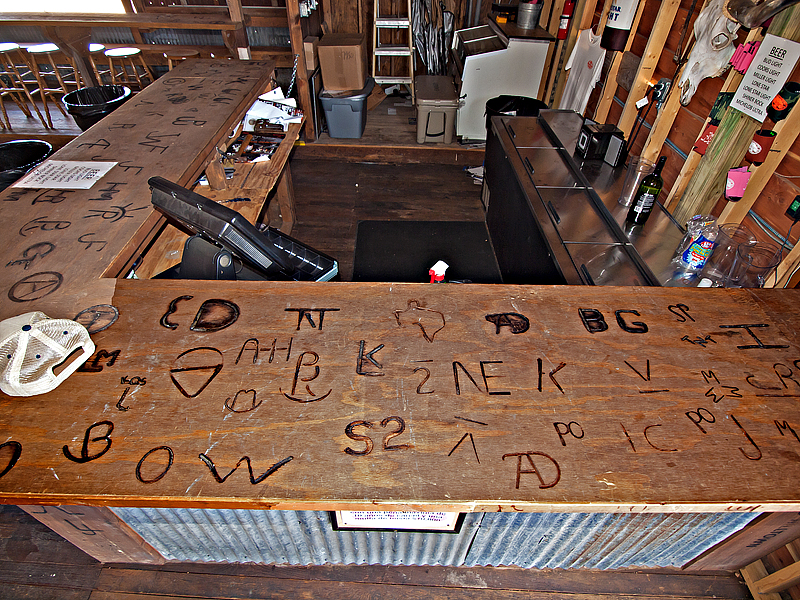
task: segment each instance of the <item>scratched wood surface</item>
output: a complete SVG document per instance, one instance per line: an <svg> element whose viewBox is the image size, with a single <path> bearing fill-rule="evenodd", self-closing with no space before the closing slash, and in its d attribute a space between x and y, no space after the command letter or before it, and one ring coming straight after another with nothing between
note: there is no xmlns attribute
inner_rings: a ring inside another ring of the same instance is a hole
<svg viewBox="0 0 800 600"><path fill-rule="evenodd" d="M253 224L258 223L268 198L280 176L288 167L289 156L295 143L299 137L302 124L292 123L278 149L268 162L237 163L232 178L226 181L226 188L219 190L213 190L207 185L197 185L190 188L198 194L225 205L238 212ZM148 249L140 266L136 268L137 277L144 279L151 278L180 262L184 245L188 235L176 227L170 226L162 231ZM281 198L276 198L272 201L280 202Z"/></svg>
<svg viewBox="0 0 800 600"><path fill-rule="evenodd" d="M56 391L30 399L0 397L0 502L33 503L301 508L368 507L415 509L561 511L786 511L800 508L800 374L796 291L384 284L191 283L156 281L118 281L114 301L120 321L93 336L98 352Z"/></svg>
<svg viewBox="0 0 800 600"><path fill-rule="evenodd" d="M99 279L124 274L163 221L151 206L148 179L156 174L185 186L192 184L212 155L212 150L231 130L268 82L273 70L272 62L206 60L183 62L52 156L53 160L80 161L114 161L119 163L89 190L69 191L8 187L0 196L0 219L5 227L0 293L10 301L0 302L0 318L6 318L35 308L55 317L71 317L94 303L112 289L110 282Z"/></svg>

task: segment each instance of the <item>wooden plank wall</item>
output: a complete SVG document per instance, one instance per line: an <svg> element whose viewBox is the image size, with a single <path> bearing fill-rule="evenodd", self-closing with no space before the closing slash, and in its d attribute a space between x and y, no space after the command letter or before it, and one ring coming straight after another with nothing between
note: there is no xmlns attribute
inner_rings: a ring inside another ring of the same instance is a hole
<svg viewBox="0 0 800 600"><path fill-rule="evenodd" d="M697 137L723 83L723 78L705 79L698 87L698 90L687 107L680 108L662 153L668 157L664 171L665 191L670 189ZM679 42L681 27L685 21L692 4L692 0L682 0L680 7L653 76L653 81L657 81L663 77L672 78L677 66L673 59ZM638 56L642 56L648 39L649 32L653 29L660 4L660 0L641 0L647 3L631 47L631 52ZM623 87L617 86L614 103L612 102L606 122L616 124L621 116L624 104L628 98L628 93ZM631 150L631 154L639 155L649 132L648 126L642 126ZM601 89L599 84L591 96L585 115L590 117L593 115ZM654 105L647 114L646 123L652 126L657 114ZM698 5L690 18L691 28L702 4L698 1ZM595 24L599 19L599 11L595 16ZM678 148L679 152L670 146L670 142ZM614 57L607 55L607 63Z"/></svg>
<svg viewBox="0 0 800 600"><path fill-rule="evenodd" d="M699 134L728 73L721 76L703 80L688 106L680 106L674 122L661 153L667 156L665 171L665 190L669 191L676 179L686 158ZM787 234L792 221L784 215L784 211L793 198L800 193L800 142L796 141L780 165L753 207L753 211L771 228L783 236ZM691 0L683 0L660 58L652 81L656 82L663 77L671 79L677 66L674 58L680 38L680 31L692 6ZM642 0L648 3L632 44L632 52L641 57L650 32L654 26L660 0ZM618 86L606 122L617 124L628 96L626 90ZM770 241L769 235L751 216L743 221L761 241ZM649 127L643 126L630 152L636 156L640 153L649 133ZM600 96L601 86L597 86L591 97L585 115L593 117ZM690 31L703 3L698 2L690 17ZM656 109L652 107L645 122L651 127L656 117ZM720 214L726 203L722 198L714 210L715 216ZM796 244L800 227L796 227L791 233L790 242ZM800 81L800 68L796 68L789 80ZM749 30L742 28L739 32L739 44L745 39ZM598 6L593 23L597 25L600 15ZM607 65L613 57L607 57Z"/></svg>

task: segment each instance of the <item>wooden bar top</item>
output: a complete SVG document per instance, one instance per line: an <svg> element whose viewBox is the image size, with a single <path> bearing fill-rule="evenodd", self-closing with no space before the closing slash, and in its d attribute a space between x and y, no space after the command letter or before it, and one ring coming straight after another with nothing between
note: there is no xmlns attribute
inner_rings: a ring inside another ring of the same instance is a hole
<svg viewBox="0 0 800 600"><path fill-rule="evenodd" d="M94 336L97 354L54 392L31 398L1 397L0 498L2 502L291 509L337 508L482 511L780 511L800 509L800 347L797 291L393 284L143 281L119 280L112 300L120 319Z"/></svg>
<svg viewBox="0 0 800 600"><path fill-rule="evenodd" d="M246 111L267 87L274 69L272 61L185 60L49 158L62 161L109 161L119 163L89 190L58 190L9 187L0 194L0 220L7 231L1 254L4 267L0 285L4 301L0 302L0 320L38 308L49 315L74 315L88 306L110 302L114 277L124 276L165 221L151 206L148 179L156 175L190 188L216 154L215 147L229 136Z"/></svg>

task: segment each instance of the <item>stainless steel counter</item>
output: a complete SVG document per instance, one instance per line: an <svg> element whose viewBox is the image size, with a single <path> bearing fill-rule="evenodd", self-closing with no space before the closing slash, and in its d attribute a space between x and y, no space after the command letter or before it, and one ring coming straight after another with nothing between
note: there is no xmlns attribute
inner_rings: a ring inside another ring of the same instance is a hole
<svg viewBox="0 0 800 600"><path fill-rule="evenodd" d="M486 147L484 187L487 226L504 283L635 286L640 285L660 285L671 277L670 261L683 235L682 230L659 203L645 226L630 226L625 221L628 209L617 203L626 175L625 167L614 168L601 160L585 160L573 152L584 119L572 111L545 110L537 117L493 117Z"/></svg>
<svg viewBox="0 0 800 600"><path fill-rule="evenodd" d="M626 166L613 167L602 160L585 160L574 152L583 119L579 114L572 111L546 110L540 112L540 117L552 131L566 150L570 153L573 161L646 264L662 284L667 280L674 270L670 266L671 259L684 234L684 230L664 208L659 201L644 226L631 226L624 221L629 209L620 205L617 201L620 196L626 175Z"/></svg>

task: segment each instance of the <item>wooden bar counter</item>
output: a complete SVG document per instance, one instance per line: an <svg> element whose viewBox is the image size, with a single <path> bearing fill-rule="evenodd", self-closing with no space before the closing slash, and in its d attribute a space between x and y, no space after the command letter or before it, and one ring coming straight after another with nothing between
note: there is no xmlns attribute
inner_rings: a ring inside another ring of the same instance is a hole
<svg viewBox="0 0 800 600"><path fill-rule="evenodd" d="M32 189L9 187L1 195L0 214L7 233L2 251L4 269L1 284L4 300L0 305L0 319L36 309L51 315L73 315L91 305L109 303L115 277L125 276L166 222L151 206L148 178L157 175L189 188L217 156L216 148L229 137L246 111L269 84L274 65L270 61L187 60L148 87L52 156L50 160L114 162L119 163L89 190Z"/></svg>
<svg viewBox="0 0 800 600"><path fill-rule="evenodd" d="M118 280L112 297L120 320L94 336L97 354L54 392L32 398L2 397L4 456L0 495L4 502L199 507L325 509L333 508L482 511L782 511L800 508L799 351L794 291L441 285L178 282Z"/></svg>
<svg viewBox="0 0 800 600"><path fill-rule="evenodd" d="M4 238L1 318L41 309L52 318L78 318L90 330L97 352L54 392L27 398L0 396L0 502L24 505L79 505L108 519L103 506L227 508L586 512L800 511L800 347L797 291L377 283L210 282L121 279L164 225L151 208L147 178L157 174L187 187L194 181L270 78L272 64L234 61L186 61L56 154L53 159L119 162L89 191L8 188L0 197ZM36 516L60 531L48 508ZM146 548L142 560L159 560ZM140 560L128 546L126 559Z"/></svg>

